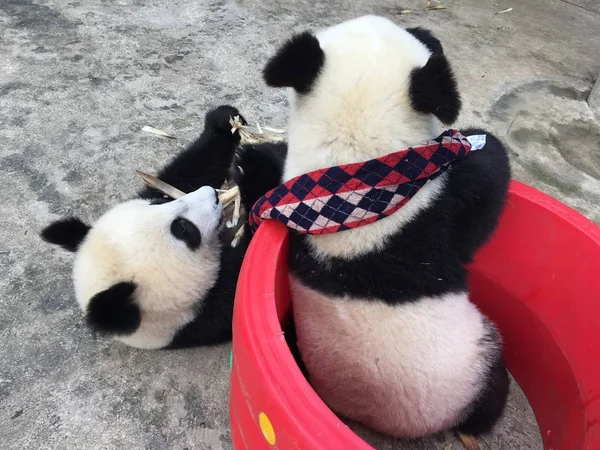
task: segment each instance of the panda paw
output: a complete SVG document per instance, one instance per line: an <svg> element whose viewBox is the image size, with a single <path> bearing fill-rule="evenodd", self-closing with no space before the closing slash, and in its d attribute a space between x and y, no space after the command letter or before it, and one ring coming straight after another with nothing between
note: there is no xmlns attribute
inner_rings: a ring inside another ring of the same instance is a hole
<svg viewBox="0 0 600 450"><path fill-rule="evenodd" d="M235 133L231 133L232 127L230 120L238 115L242 124L246 125L248 123L236 108L228 105L222 105L208 112L205 119L205 128L209 129L211 128L216 132L223 133L227 133L228 135L236 137L239 142L239 133L236 129Z"/></svg>
<svg viewBox="0 0 600 450"><path fill-rule="evenodd" d="M251 144L243 145L237 148L234 155L231 178L239 186L244 185L247 180L251 180L260 173L260 159L256 153L256 152Z"/></svg>

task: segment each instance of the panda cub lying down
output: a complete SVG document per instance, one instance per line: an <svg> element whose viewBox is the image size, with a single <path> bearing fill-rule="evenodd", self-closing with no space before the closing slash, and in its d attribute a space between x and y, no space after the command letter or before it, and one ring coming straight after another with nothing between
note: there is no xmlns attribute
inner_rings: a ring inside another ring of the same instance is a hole
<svg viewBox="0 0 600 450"><path fill-rule="evenodd" d="M486 135L487 143L424 185L402 208L380 220L333 234L290 234L289 251L290 283L297 345L312 387L335 412L391 436L412 438L450 429L472 435L489 431L502 414L507 398L509 379L502 356L501 338L494 325L469 301L466 264L470 263L477 249L488 240L496 226L505 201L510 174L507 152L496 138L482 130L465 129L463 136ZM440 135L440 123L451 124L458 118L461 102L451 67L439 40L421 28L403 29L383 17L365 16L326 29L315 35L308 32L292 36L266 65L263 76L269 86L288 88L290 101L287 156L269 152L269 145L242 149L235 163L243 168L234 177L242 192L246 208L251 209L256 197L297 176L329 167L367 161L428 142ZM316 190L321 179L310 178ZM326 207L321 205L315 223Z"/></svg>
<svg viewBox="0 0 600 450"><path fill-rule="evenodd" d="M229 172L234 154L240 140L239 132L231 133L230 117L240 115L234 107L222 106L206 114L204 133L189 147L158 173L160 179L188 194L173 202L154 190L146 187L137 198L118 205L108 211L91 227L74 216L56 221L42 231L42 239L76 253L73 272L76 299L92 329L134 347L149 349L185 347L223 342L230 339L235 288L242 260L251 235L248 231L234 249L230 245L232 232L222 226L223 207L214 189L220 188Z"/></svg>

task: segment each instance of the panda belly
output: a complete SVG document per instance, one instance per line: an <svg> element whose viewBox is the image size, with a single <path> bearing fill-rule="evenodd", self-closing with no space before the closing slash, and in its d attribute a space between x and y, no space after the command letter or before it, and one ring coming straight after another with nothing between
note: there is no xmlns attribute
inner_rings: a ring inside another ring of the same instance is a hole
<svg viewBox="0 0 600 450"><path fill-rule="evenodd" d="M481 342L486 333L485 319L468 298L468 293L454 293L435 298L422 298L417 301L393 306L378 301L353 298L330 298L303 285L292 277L291 282L294 316L299 350L308 371L311 385L332 410L344 417L358 421L380 432L397 437L416 437L455 427L463 418L484 384L486 364Z"/></svg>

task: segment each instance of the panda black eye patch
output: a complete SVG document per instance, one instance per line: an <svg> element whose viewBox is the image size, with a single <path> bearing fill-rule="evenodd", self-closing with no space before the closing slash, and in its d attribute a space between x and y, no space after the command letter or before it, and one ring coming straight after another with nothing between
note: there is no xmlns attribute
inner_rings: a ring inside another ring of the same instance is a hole
<svg viewBox="0 0 600 450"><path fill-rule="evenodd" d="M185 218L179 217L171 222L171 234L177 239L185 242L190 250L195 250L199 248L201 244L201 234L197 227L192 222Z"/></svg>

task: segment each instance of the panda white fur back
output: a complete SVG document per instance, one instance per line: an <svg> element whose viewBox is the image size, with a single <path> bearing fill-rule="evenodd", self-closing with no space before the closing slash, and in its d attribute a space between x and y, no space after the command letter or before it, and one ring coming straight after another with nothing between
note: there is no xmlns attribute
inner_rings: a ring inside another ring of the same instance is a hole
<svg viewBox="0 0 600 450"><path fill-rule="evenodd" d="M107 212L91 227L76 218L58 220L42 231L42 238L76 253L73 269L73 280L77 301L92 329L134 347L150 349L169 347L183 347L223 342L230 338L235 287L243 256L249 242L249 232L236 248L230 248L231 232L222 226L223 207L215 189L221 187L230 169L235 150L239 143L239 133L230 134L229 118L240 114L234 107L222 106L207 114L204 133L188 148L182 152L159 173L159 178L188 194L177 200L169 201L160 193L149 188L140 191L140 197L115 206Z"/></svg>
<svg viewBox="0 0 600 450"><path fill-rule="evenodd" d="M496 329L469 300L465 265L493 232L504 203L510 173L505 148L489 133L486 148L471 154L421 189L403 208L380 221L351 230L321 236L290 235L290 278L298 349L314 389L334 411L392 436L415 437L453 428L472 435L488 431L502 414L508 391L508 377L501 355L501 342ZM440 134L440 122L453 123L461 107L454 77L439 41L424 29L404 30L384 18L368 16L342 23L314 35L305 33L292 37L267 64L264 75L269 86L291 88L288 155L274 163L261 156L268 151L242 152L237 156L244 175L238 174L238 184L260 186L263 192L273 187L261 181L278 173L284 181L306 172L330 166L368 160L427 141ZM464 130L464 135L486 133L480 130ZM254 199L245 199L248 208Z"/></svg>
<svg viewBox="0 0 600 450"><path fill-rule="evenodd" d="M450 293L436 298L422 297L413 302L397 306L367 299L327 296L306 287L298 280L293 280L292 291L298 347L310 375L310 383L333 410L387 434L400 437L417 437L452 428L465 418L465 410L474 400L485 383L481 366L486 364L479 341L489 332L484 319L464 293Z"/></svg>

